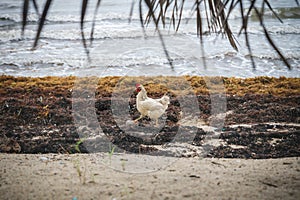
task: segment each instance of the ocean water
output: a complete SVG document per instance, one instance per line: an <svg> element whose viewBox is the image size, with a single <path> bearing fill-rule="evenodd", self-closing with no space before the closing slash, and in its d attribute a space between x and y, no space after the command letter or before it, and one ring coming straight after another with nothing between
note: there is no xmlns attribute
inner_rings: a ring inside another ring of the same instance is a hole
<svg viewBox="0 0 300 200"><path fill-rule="evenodd" d="M81 41L80 24L80 13L81 1L67 0L62 1L56 0L50 8L46 23L37 48L32 50L35 35L39 19L32 6L28 18L28 23L23 39L21 35L22 19L21 15L23 0L1 0L0 5L0 74L20 76L40 76L97 75L101 76L118 75L195 75L238 77L275 76L300 77L300 9L293 0L282 1L278 0L271 0L274 9L284 22L279 22L270 10L266 10L265 23L272 37L292 66L292 70L288 70L276 53L270 46L265 38L256 16L252 15L250 19L249 34L252 46L253 54L256 64L256 70L253 69L243 35L237 36L241 23L238 9L233 11L230 21L231 28L238 41L239 52L234 50L222 35L208 34L204 36L204 52L207 68L203 67L203 58L196 29L196 18L191 9L193 1L187 1L183 14L183 18L180 28L177 33L171 28L161 29L169 55L173 61L174 69L170 68L157 33L153 24L149 24L144 33L140 25L138 7L134 7L131 23L128 21L132 0L103 0L96 19L94 42L90 47L91 59L89 63ZM88 39L90 34L96 0L90 1L86 18L85 31ZM42 11L45 1L38 1L40 13Z"/></svg>

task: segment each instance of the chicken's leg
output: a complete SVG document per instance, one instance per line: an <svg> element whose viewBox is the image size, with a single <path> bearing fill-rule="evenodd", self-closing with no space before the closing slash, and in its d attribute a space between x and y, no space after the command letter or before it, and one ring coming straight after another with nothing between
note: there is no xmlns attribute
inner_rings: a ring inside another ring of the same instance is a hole
<svg viewBox="0 0 300 200"><path fill-rule="evenodd" d="M158 120L159 119L156 119L156 123L155 127L159 127Z"/></svg>
<svg viewBox="0 0 300 200"><path fill-rule="evenodd" d="M139 115L141 116L133 121L136 123L145 116L143 115Z"/></svg>

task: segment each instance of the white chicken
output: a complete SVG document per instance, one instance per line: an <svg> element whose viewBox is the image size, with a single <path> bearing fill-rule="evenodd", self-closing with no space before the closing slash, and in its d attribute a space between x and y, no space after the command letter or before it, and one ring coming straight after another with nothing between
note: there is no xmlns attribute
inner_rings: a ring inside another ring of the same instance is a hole
<svg viewBox="0 0 300 200"><path fill-rule="evenodd" d="M133 121L135 121L136 122L146 116L147 116L151 119L156 121L156 126L158 126L158 120L165 112L170 102L170 98L166 95L158 99L149 98L145 89L141 84L136 84L136 90L138 93L136 98L136 102L137 110L141 113L140 117Z"/></svg>

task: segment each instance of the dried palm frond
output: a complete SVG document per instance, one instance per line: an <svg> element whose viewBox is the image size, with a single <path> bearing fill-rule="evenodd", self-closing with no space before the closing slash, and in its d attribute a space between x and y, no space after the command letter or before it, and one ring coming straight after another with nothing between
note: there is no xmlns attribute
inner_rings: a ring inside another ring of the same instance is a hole
<svg viewBox="0 0 300 200"><path fill-rule="evenodd" d="M47 0L46 4L45 4L43 12L40 18L39 24L37 32L34 43L33 48L35 48L37 46L39 38L40 38L40 35L42 31L44 25L44 21L45 22L48 11L52 2L52 0Z"/></svg>
<svg viewBox="0 0 300 200"><path fill-rule="evenodd" d="M156 27L160 40L161 41L164 52L168 60L169 64L171 67L171 69L174 69L173 63L172 62L171 57L170 57L168 52L162 35L159 28L159 21L160 17L157 19L154 12L155 10L156 9L152 6L156 6L149 0L145 0L146 4L148 7L149 11L147 16L149 19L152 18L156 26ZM163 18L164 18L162 14L161 16ZM162 10L161 11L162 13ZM164 22L164 19L163 20Z"/></svg>
<svg viewBox="0 0 300 200"><path fill-rule="evenodd" d="M22 15L23 13L22 28L22 37L24 34L25 28L27 21L27 17L29 9L29 0L24 0L23 7L23 11Z"/></svg>
<svg viewBox="0 0 300 200"><path fill-rule="evenodd" d="M80 21L80 31L81 29L82 42L87 55L89 61L90 61L89 46L88 48L87 44L84 31L84 25L85 21L84 21L86 13L86 12L88 5L88 0L82 0L81 16ZM94 38L94 34L96 18L98 11L100 6L101 0L98 0L96 5L93 18L91 31L90 36L90 46L92 45Z"/></svg>
<svg viewBox="0 0 300 200"><path fill-rule="evenodd" d="M203 59L204 57L204 49L203 36L206 32L204 32L204 21L206 18L206 25L209 33L224 34L233 48L238 52L237 43L229 25L229 18L233 10L237 7L239 8L242 21L242 25L238 34L239 35L243 33L245 36L246 45L249 52L253 68L255 68L255 63L252 54L251 42L248 36L248 27L250 14L254 12L258 17L259 21L267 40L271 46L276 52L288 68L291 69L291 66L278 47L273 41L264 23L264 9L266 5L278 19L281 23L281 20L272 7L268 0L262 0L261 10L256 6L257 0L249 0L250 5L245 10L245 0L196 0L192 7L192 11L196 16L196 21L197 35L199 36ZM185 0L139 0L138 6L141 25L145 34L145 26L151 22L154 22L157 31L167 58L171 67L173 68L172 61L169 55L162 35L160 31L160 23L164 29L167 25L167 11L171 10L171 16L169 22L169 26L174 28L175 31L178 31L182 20L182 15L185 4ZM82 0L80 26L83 46L89 58L89 52L84 32L84 20L86 13L89 0ZM39 24L33 47L36 48L43 27L45 22L48 11L53 0L47 0L40 18ZM38 7L35 0L24 0L22 16L22 36L24 33L27 22L27 17L29 10L29 2L32 2L37 13L39 15ZM92 44L94 32L96 17L100 4L101 0L98 0L95 9L90 38L90 44ZM133 8L135 4L135 0L132 0L132 4L129 16L129 21L130 23L133 12ZM146 17L143 16L143 6L146 5ZM205 9L205 18L201 14L201 10ZM299 6L298 0L295 0L296 4ZM204 59L204 65L206 65Z"/></svg>
<svg viewBox="0 0 300 200"><path fill-rule="evenodd" d="M82 0L81 18L80 19L80 27L82 39L82 42L85 50L88 57L88 60L90 60L89 54L89 50L87 46L84 32L84 19L85 17L88 4L88 0Z"/></svg>
<svg viewBox="0 0 300 200"><path fill-rule="evenodd" d="M259 11L255 6L254 9L256 13L259 18L260 24L262 26L263 30L268 42L269 42L269 43L277 53L283 61L288 68L291 69L291 66L290 65L277 46L276 46L268 32L265 25L263 21L263 12L264 12L263 8L261 12L259 12ZM261 7L264 8L264 7L265 6Z"/></svg>
<svg viewBox="0 0 300 200"><path fill-rule="evenodd" d="M98 11L100 6L101 0L98 0L96 6L94 13L93 19L91 32L90 37L90 43L92 46L92 43L94 39L94 33L96 18Z"/></svg>
<svg viewBox="0 0 300 200"><path fill-rule="evenodd" d="M253 12L254 11L257 15L259 19L261 27L262 27L267 40L271 46L276 52L288 68L289 69L291 69L291 65L290 65L285 57L277 46L273 41L264 23L264 18L263 20L264 12L264 8L266 4L268 7L282 24L282 21L277 14L273 9L268 0L263 0L262 3L262 7L260 12L256 5L255 6L256 1L251 1L251 3L248 9L248 11L245 16L244 13L244 8L242 0L237 0L238 4L239 2L242 19L242 26L239 32L239 36L243 31L245 35L245 37L246 45L248 49L250 56L253 68L255 68L255 63L252 54L252 52L248 35L248 29L247 29L249 21L248 20L250 16L251 12Z"/></svg>
<svg viewBox="0 0 300 200"><path fill-rule="evenodd" d="M24 35L25 27L27 23L27 18L29 10L29 0L24 0L23 5L22 18L23 16L22 21L22 33L21 31L22 36ZM33 5L37 15L40 17L40 15L39 11L38 6L35 0L32 0Z"/></svg>

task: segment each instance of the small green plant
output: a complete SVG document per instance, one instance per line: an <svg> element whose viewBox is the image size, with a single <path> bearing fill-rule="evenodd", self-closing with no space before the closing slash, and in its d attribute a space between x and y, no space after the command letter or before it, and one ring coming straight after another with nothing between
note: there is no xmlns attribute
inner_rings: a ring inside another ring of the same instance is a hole
<svg viewBox="0 0 300 200"><path fill-rule="evenodd" d="M82 170L81 165L81 164L78 158L77 157L74 161L74 166L78 175L79 179L82 184L85 184L86 182L86 168L85 166Z"/></svg>
<svg viewBox="0 0 300 200"><path fill-rule="evenodd" d="M74 161L74 166L78 175L80 182L82 182L84 184L85 183L85 179L83 175L84 172L82 171L80 166L80 162L78 158L77 157Z"/></svg>
<svg viewBox="0 0 300 200"><path fill-rule="evenodd" d="M73 164L78 176L80 183L84 185L90 183L96 183L95 179L95 175L97 175L90 170L87 165L86 158L87 157L83 156L76 154L78 155L74 155L74 159L72 159Z"/></svg>
<svg viewBox="0 0 300 200"><path fill-rule="evenodd" d="M112 155L113 155L115 150L115 146L112 146L110 143L109 146L109 153L108 151L110 163L111 165L111 161Z"/></svg>
<svg viewBox="0 0 300 200"><path fill-rule="evenodd" d="M82 144L85 140L86 139L82 138L78 141L77 141L74 147L77 152L80 153L81 153L80 146L79 148L80 144Z"/></svg>

